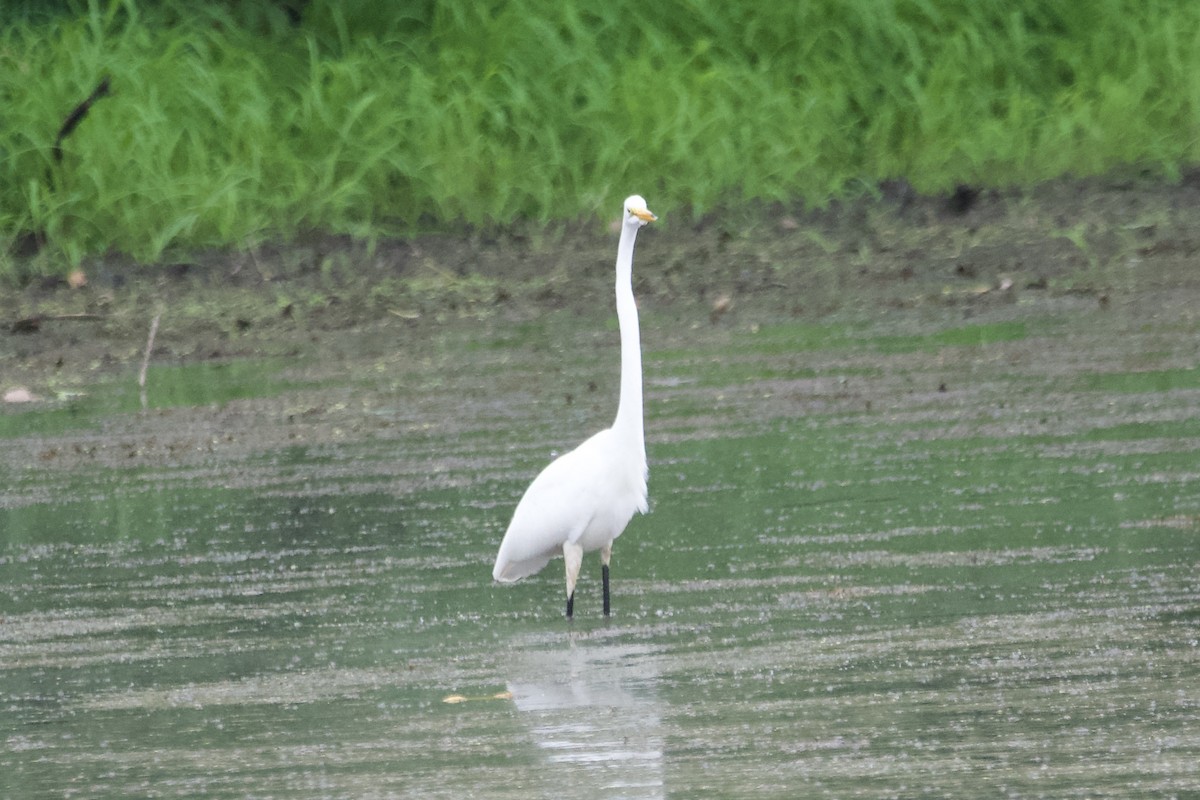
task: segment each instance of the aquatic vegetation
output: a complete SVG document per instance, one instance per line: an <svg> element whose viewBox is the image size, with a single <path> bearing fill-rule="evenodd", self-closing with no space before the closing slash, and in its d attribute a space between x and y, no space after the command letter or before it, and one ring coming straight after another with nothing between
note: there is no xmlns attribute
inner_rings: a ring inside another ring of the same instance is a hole
<svg viewBox="0 0 1200 800"><path fill-rule="evenodd" d="M115 0L14 7L0 35L0 228L4 250L40 248L48 256L25 269L55 272L88 256L118 250L151 261L168 251L206 246L245 247L314 230L368 238L467 223L478 225L597 216L633 187L652 195L666 213L686 208L697 215L728 199L802 200L817 206L846 193L871 191L880 179L905 178L920 192L948 191L958 184L1011 185L1133 164L1169 178L1197 159L1200 86L1200 8L1192 4L1106 0L1090 4L834 1L782 5L613 1L593 8L521 0L497 6L307 2L298 13L279 3L150 4ZM17 269L14 255L0 257L0 273Z"/></svg>

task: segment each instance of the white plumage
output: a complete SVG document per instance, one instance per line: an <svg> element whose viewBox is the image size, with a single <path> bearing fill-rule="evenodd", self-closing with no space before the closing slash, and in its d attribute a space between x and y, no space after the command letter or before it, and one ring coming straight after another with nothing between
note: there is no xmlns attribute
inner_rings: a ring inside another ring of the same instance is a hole
<svg viewBox="0 0 1200 800"><path fill-rule="evenodd" d="M601 550L604 615L610 614L609 567L612 545L636 512L647 512L647 468L644 442L640 337L636 305L632 289L632 264L635 239L640 228L656 218L636 194L625 200L616 266L616 304L621 340L621 379L618 409L613 425L552 462L532 482L518 504L499 549L493 573L494 580L511 582L540 571L553 558L561 554L565 559L568 618L573 615L574 592L583 553Z"/></svg>

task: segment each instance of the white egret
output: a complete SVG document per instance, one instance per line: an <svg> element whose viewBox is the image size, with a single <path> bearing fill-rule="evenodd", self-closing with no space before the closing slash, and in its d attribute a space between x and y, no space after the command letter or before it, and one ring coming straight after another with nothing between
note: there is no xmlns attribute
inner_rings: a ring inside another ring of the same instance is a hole
<svg viewBox="0 0 1200 800"><path fill-rule="evenodd" d="M624 201L616 265L616 303L621 345L621 370L618 409L612 426L593 435L573 450L555 459L534 479L519 502L501 544L493 572L495 581L511 582L538 572L555 556L564 556L566 576L566 617L572 618L575 588L584 552L601 551L604 615L610 615L609 566L613 542L621 534L635 512L647 512L647 467L644 440L641 354L638 315L632 287L632 269L635 240L639 229L657 218L637 194Z"/></svg>

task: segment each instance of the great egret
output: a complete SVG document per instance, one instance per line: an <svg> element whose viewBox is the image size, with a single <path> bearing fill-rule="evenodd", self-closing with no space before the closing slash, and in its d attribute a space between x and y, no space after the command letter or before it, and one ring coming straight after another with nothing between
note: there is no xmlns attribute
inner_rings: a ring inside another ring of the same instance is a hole
<svg viewBox="0 0 1200 800"><path fill-rule="evenodd" d="M574 594L583 554L598 549L602 557L603 615L610 615L609 566L613 542L623 531L635 512L647 512L647 466L644 441L641 355L638 316L632 288L632 266L635 241L640 228L656 219L643 198L635 194L625 200L616 264L616 306L621 340L621 371L618 409L612 427L599 432L546 466L529 486L517 506L501 544L493 572L494 580L508 583L538 572L555 556L564 556L566 576L566 617L572 618Z"/></svg>

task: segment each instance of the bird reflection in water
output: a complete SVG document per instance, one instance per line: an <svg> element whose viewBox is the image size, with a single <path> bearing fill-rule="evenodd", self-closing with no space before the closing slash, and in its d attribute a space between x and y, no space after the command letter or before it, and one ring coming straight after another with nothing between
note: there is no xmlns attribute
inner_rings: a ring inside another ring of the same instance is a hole
<svg viewBox="0 0 1200 800"><path fill-rule="evenodd" d="M553 771L557 797L576 796L649 799L664 797L662 707L657 695L659 676L656 650L650 646L602 645L573 640L565 649L525 651L507 687L528 725L535 743L552 765L566 768Z"/></svg>

